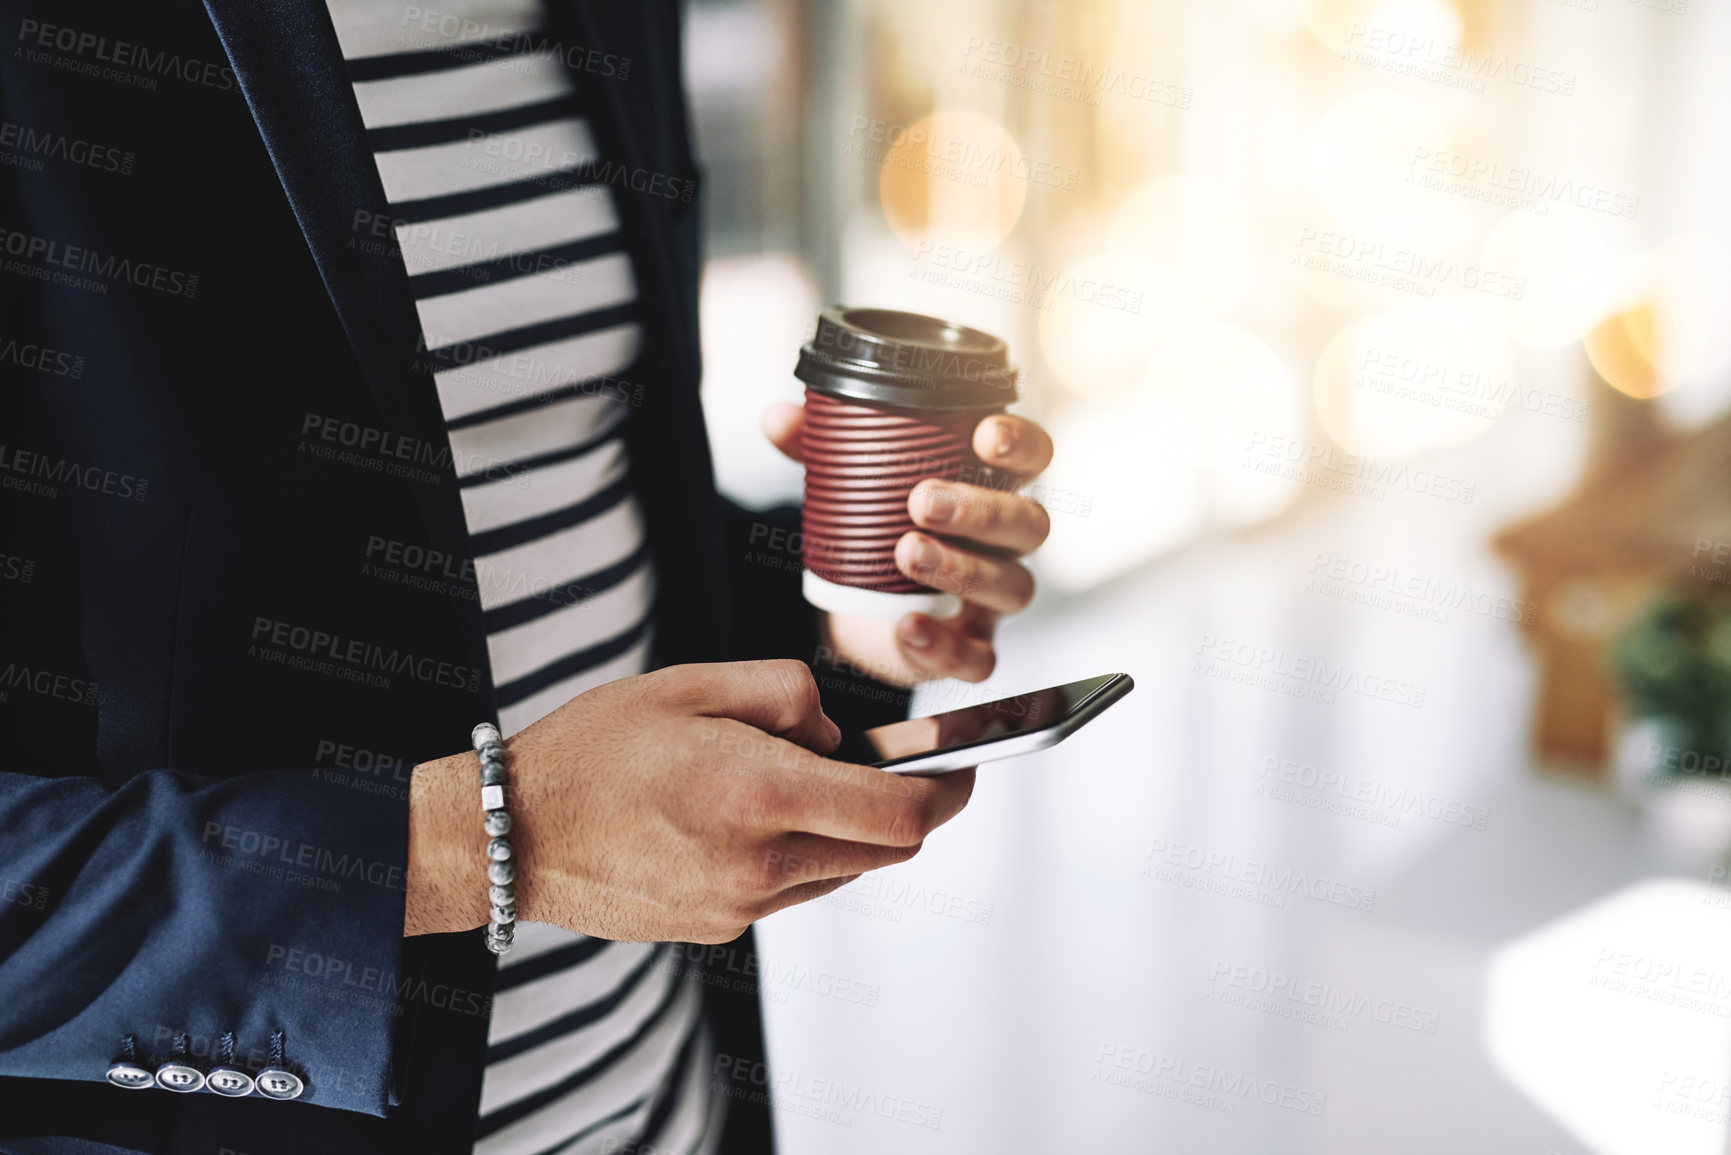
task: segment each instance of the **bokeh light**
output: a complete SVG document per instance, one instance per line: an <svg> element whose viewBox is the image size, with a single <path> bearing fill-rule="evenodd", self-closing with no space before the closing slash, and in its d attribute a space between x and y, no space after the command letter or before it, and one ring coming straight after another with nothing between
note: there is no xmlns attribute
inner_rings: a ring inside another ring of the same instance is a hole
<svg viewBox="0 0 1731 1155"><path fill-rule="evenodd" d="M1197 327L1165 342L1152 359L1143 390L1112 404L1070 405L1053 426L1059 456L1041 482L1060 509L1086 501L1087 517L1055 516L1049 545L1035 559L1041 576L1061 589L1085 589L1181 544L1209 524L1246 525L1265 520L1292 504L1302 485L1245 467L1251 445L1302 438L1304 410L1291 374L1262 339L1237 326L1216 324Z"/></svg>
<svg viewBox="0 0 1731 1155"><path fill-rule="evenodd" d="M1509 340L1474 306L1441 302L1388 312L1348 323L1328 342L1316 363L1312 388L1316 409L1323 426L1339 445L1350 451L1397 459L1428 449L1465 442L1484 433L1508 407L1518 388Z"/></svg>
<svg viewBox="0 0 1731 1155"><path fill-rule="evenodd" d="M1201 477L1182 465L1189 428L1182 419L1173 420L1169 409L1145 397L1130 396L1114 402L1069 406L1051 421L1050 428L1057 450L1053 463L1040 480L1037 492L1054 512L1051 532L1044 548L1031 560L1042 584L1061 590L1087 590L1193 538L1206 524ZM1071 516L1059 511L1068 505Z"/></svg>
<svg viewBox="0 0 1731 1155"><path fill-rule="evenodd" d="M1629 336L1637 351L1663 377L1674 384L1715 376L1731 366L1731 292L1731 247L1721 238L1694 231L1676 235L1650 253L1639 274L1638 293L1648 308L1647 315L1629 326Z"/></svg>
<svg viewBox="0 0 1731 1155"><path fill-rule="evenodd" d="M1118 397L1138 386L1157 348L1194 316L1171 282L1150 262L1125 253L1101 253L1069 265L1050 279L1038 321L1041 351L1056 377L1076 395L1096 399Z"/></svg>
<svg viewBox="0 0 1731 1155"><path fill-rule="evenodd" d="M1171 340L1158 352L1148 375L1149 400L1184 433L1180 461L1203 480L1203 493L1211 518L1219 524L1237 526L1261 521L1289 505L1299 492L1295 483L1243 468L1246 455L1258 439L1291 439L1303 436L1303 401L1291 374L1265 341L1241 327L1219 324L1200 327Z"/></svg>
<svg viewBox="0 0 1731 1155"><path fill-rule="evenodd" d="M1639 399L1649 399L1662 393L1673 383L1657 369L1661 348L1660 324L1657 312L1650 303L1640 303L1624 311L1606 318L1592 329L1583 340L1584 348L1594 368L1604 380L1624 394Z"/></svg>
<svg viewBox="0 0 1731 1155"><path fill-rule="evenodd" d="M1471 223L1468 202L1424 184L1429 171L1423 160L1448 149L1455 133L1456 101L1431 93L1359 92L1340 102L1322 117L1311 136L1307 167L1313 191L1338 224L1376 236L1423 238L1422 248L1441 252L1452 249L1465 240Z"/></svg>
<svg viewBox="0 0 1731 1155"><path fill-rule="evenodd" d="M1258 271L1254 232L1244 196L1232 186L1198 177L1163 177L1137 190L1122 204L1109 233L1111 251L1144 260L1185 289L1185 304L1193 315L1218 319L1241 305Z"/></svg>
<svg viewBox="0 0 1731 1155"><path fill-rule="evenodd" d="M1482 294L1507 331L1523 344L1542 349L1558 348L1580 339L1605 315L1614 273L1612 257L1596 225L1572 216L1540 216L1518 211L1509 213L1486 240L1480 264L1482 272L1499 290Z"/></svg>
<svg viewBox="0 0 1731 1155"><path fill-rule="evenodd" d="M1016 226L1026 199L1026 183L1022 176L1022 153L1011 134L998 121L975 111L944 108L902 129L893 126L886 131L885 152L879 175L879 199L886 219L899 238L911 247L930 239L976 248L988 248L999 243Z"/></svg>
<svg viewBox="0 0 1731 1155"><path fill-rule="evenodd" d="M1365 48L1365 31L1373 29L1404 38L1427 38L1442 45L1458 45L1462 33L1459 13L1445 0L1300 0L1298 6L1308 30L1331 51L1344 54L1354 48Z"/></svg>

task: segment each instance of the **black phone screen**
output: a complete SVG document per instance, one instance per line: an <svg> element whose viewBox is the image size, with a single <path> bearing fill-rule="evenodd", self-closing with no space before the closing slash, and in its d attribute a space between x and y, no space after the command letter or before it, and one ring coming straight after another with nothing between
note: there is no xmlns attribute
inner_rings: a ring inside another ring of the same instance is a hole
<svg viewBox="0 0 1731 1155"><path fill-rule="evenodd" d="M834 757L869 764L913 756L1042 729L1055 724L1117 675L1103 675L934 715L879 726L847 738Z"/></svg>

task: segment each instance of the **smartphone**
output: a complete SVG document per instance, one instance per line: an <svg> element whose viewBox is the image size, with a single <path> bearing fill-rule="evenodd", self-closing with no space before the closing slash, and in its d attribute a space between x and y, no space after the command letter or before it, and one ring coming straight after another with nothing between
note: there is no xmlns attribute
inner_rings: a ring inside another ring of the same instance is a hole
<svg viewBox="0 0 1731 1155"><path fill-rule="evenodd" d="M1089 678L957 710L876 727L860 734L849 751L857 761L878 758L868 764L900 774L930 776L1037 751L1057 744L1131 691L1134 682L1127 674L1117 673Z"/></svg>

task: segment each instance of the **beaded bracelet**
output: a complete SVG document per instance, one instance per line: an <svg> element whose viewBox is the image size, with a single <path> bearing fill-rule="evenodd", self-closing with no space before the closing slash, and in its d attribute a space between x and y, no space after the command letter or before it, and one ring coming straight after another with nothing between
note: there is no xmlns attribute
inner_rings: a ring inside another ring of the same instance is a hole
<svg viewBox="0 0 1731 1155"><path fill-rule="evenodd" d="M472 728L472 742L479 756L485 831L490 838L487 847L489 891L489 922L486 933L486 945L496 956L507 953L513 944L516 911L515 904L513 851L508 836L511 826L511 818L505 807L505 787L507 780L503 742L497 727L485 722Z"/></svg>

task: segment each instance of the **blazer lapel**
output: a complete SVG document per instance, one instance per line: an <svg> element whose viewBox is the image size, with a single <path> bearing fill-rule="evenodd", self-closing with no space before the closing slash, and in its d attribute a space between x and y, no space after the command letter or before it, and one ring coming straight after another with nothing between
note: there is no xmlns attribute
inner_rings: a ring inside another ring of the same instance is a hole
<svg viewBox="0 0 1731 1155"><path fill-rule="evenodd" d="M400 258L362 247L372 233L355 227L389 211L324 0L203 0L388 431L449 448L444 422L430 374L416 364L421 336L418 316ZM463 556L467 554L467 533L454 473L434 484L408 482L428 532L429 545ZM490 671L480 608L471 599L454 599L453 607L472 665Z"/></svg>

